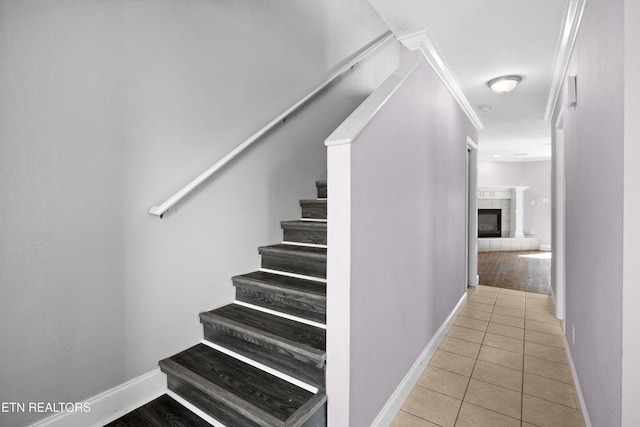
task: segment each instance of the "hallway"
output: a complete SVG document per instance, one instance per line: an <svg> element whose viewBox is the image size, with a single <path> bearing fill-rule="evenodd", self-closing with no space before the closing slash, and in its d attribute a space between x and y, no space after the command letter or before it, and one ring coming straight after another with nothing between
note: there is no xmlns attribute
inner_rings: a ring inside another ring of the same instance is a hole
<svg viewBox="0 0 640 427"><path fill-rule="evenodd" d="M554 316L550 297L543 294L483 286L468 291L468 298L458 313L440 346L392 424L393 427L426 427L435 426L478 427L555 426L562 427L585 426L571 375L565 348L566 344L559 322Z"/></svg>

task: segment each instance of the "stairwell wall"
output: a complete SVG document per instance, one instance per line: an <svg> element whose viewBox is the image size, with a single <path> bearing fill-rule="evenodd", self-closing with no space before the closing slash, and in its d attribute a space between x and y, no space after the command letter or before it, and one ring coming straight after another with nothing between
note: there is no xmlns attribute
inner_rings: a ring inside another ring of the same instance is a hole
<svg viewBox="0 0 640 427"><path fill-rule="evenodd" d="M348 240L337 248L330 246L328 257L328 368L329 423L334 426L371 425L419 356L466 290L465 265L465 161L467 136L476 141L476 130L429 65L421 58L419 66L380 109L357 137L347 145L329 146L329 239L340 236ZM407 54L407 61L417 61L419 57Z"/></svg>
<svg viewBox="0 0 640 427"><path fill-rule="evenodd" d="M298 198L314 198L314 181L326 177L325 137L401 62L398 43L389 43L235 161L161 220L145 213L152 204L159 203L325 79L334 67L387 29L366 1L308 0L211 2L198 0L141 2L137 1L32 0L0 3L0 192L3 207L0 211L0 330L2 338L0 357L0 402L80 402L156 368L158 360L189 347L203 337L197 314L234 300L230 277L259 268L256 246L281 241L280 220L299 218ZM25 425L50 414L13 411L0 413L0 425Z"/></svg>

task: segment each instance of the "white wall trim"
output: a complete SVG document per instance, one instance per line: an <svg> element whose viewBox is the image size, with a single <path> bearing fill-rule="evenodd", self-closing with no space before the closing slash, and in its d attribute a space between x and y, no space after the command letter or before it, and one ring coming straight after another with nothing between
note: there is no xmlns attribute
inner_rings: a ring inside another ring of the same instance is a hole
<svg viewBox="0 0 640 427"><path fill-rule="evenodd" d="M415 63L402 65L393 73L369 96L365 100L356 110L345 119L340 125L325 141L325 146L332 146L352 143L377 113L396 92L413 72L417 67L419 62Z"/></svg>
<svg viewBox="0 0 640 427"><path fill-rule="evenodd" d="M550 121L555 111L556 104L562 88L574 47L586 3L586 0L569 0L565 14L561 35L556 51L552 74L552 79L544 117L545 121Z"/></svg>
<svg viewBox="0 0 640 427"><path fill-rule="evenodd" d="M478 147L477 143L467 136L466 141L467 146L466 163L466 183L465 187L466 209L466 222L467 226L466 235L466 278L467 286L474 287L478 286L479 282L478 267L477 216L477 167L478 155L477 151Z"/></svg>
<svg viewBox="0 0 640 427"><path fill-rule="evenodd" d="M467 146L469 149L473 150L477 150L478 148L478 147L477 143L467 136L466 140Z"/></svg>
<svg viewBox="0 0 640 427"><path fill-rule="evenodd" d="M569 346L566 344L567 355L570 366L573 379L578 397L579 402L582 413L584 418L585 426L588 427L592 427L584 398L579 381L577 373L572 357Z"/></svg>
<svg viewBox="0 0 640 427"><path fill-rule="evenodd" d="M332 361L326 365L326 394L331 397L327 409L327 423L331 426L348 425L350 418L350 404L351 386L350 382L351 362L351 223L351 213L352 189L351 158L352 144L327 147L327 186L332 189L331 201L328 205L327 217L331 225L326 232L332 248L327 253L327 281L332 285L327 287L326 346L327 359Z"/></svg>
<svg viewBox="0 0 640 427"><path fill-rule="evenodd" d="M82 403L88 403L90 410L86 412L70 412L58 413L33 424L32 427L52 426L59 427L75 427L102 426L118 418L167 392L167 384L166 375L158 368L153 371L140 376L95 396Z"/></svg>
<svg viewBox="0 0 640 427"><path fill-rule="evenodd" d="M566 308L566 268L565 264L566 248L566 170L565 147L564 114L564 110L561 110L553 126L552 139L553 148L552 171L552 201L553 205L552 216L552 268L551 288L555 288L555 312L558 319L564 320Z"/></svg>
<svg viewBox="0 0 640 427"><path fill-rule="evenodd" d="M402 380L371 425L373 427L385 427L390 425L419 379L447 333L450 327L450 323L457 313L467 297L466 292L434 335L413 365Z"/></svg>
<svg viewBox="0 0 640 427"><path fill-rule="evenodd" d="M410 34L399 38L399 41L410 50L420 50L445 86L449 91L465 113L477 130L482 130L484 126L481 120L467 99L459 82L444 59L438 48L429 35L427 31L421 31L416 33Z"/></svg>
<svg viewBox="0 0 640 427"><path fill-rule="evenodd" d="M552 248L551 244L541 244L540 246L540 250L543 251L551 251L552 249Z"/></svg>

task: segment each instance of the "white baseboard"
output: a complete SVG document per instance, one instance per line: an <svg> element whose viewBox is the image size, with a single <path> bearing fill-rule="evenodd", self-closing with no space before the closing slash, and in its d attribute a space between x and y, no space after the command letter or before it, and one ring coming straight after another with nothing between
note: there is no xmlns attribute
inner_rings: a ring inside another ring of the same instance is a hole
<svg viewBox="0 0 640 427"><path fill-rule="evenodd" d="M541 244L540 246L540 250L543 251L551 251L552 249L552 248L551 244Z"/></svg>
<svg viewBox="0 0 640 427"><path fill-rule="evenodd" d="M573 379L576 389L581 410L584 418L585 426L588 427L592 427L584 398L573 361L570 350L569 346L567 344L566 349L568 358L570 366Z"/></svg>
<svg viewBox="0 0 640 427"><path fill-rule="evenodd" d="M400 383L371 425L377 427L389 426L392 422L412 390L435 353L440 344L446 335L449 329L451 321L467 298L466 292L437 331Z"/></svg>
<svg viewBox="0 0 640 427"><path fill-rule="evenodd" d="M63 412L53 415L33 424L32 427L52 426L57 427L74 427L103 426L165 393L167 389L166 375L158 369L152 371L93 397L84 402L90 410L86 412Z"/></svg>

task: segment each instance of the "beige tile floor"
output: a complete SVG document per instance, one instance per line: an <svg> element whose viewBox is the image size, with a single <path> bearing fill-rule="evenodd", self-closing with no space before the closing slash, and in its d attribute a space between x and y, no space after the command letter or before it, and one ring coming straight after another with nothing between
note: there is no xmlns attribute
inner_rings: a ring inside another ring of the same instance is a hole
<svg viewBox="0 0 640 427"><path fill-rule="evenodd" d="M392 427L426 427L430 426L453 427L527 427L534 426L583 427L584 423L572 378L565 349L566 342L559 322L553 314L552 304L549 295L480 286L471 292L432 359L393 422Z"/></svg>

